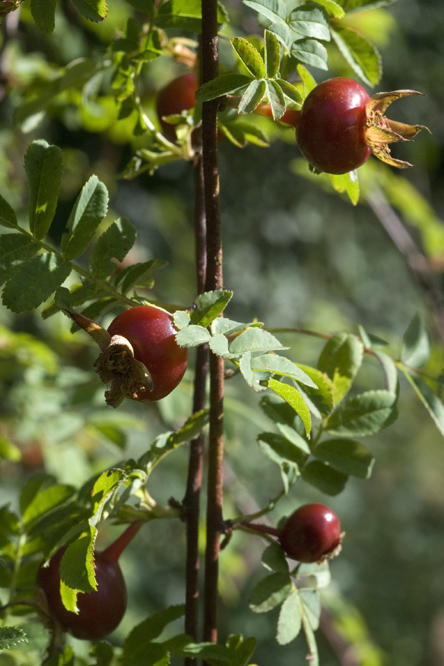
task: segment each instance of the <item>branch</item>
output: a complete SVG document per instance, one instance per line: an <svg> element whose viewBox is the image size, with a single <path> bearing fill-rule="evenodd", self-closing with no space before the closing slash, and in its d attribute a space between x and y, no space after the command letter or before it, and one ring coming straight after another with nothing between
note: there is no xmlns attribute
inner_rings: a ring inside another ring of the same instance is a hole
<svg viewBox="0 0 444 666"><path fill-rule="evenodd" d="M205 561L204 641L217 642L218 567L220 540L223 528L222 514L223 454L223 420L224 366L223 359L210 354L210 413L207 486L207 539ZM221 229L220 210L218 160L217 129L217 114L219 101L218 99L203 103L202 114L202 139L205 207L207 224L207 271L205 287L207 291L223 288ZM218 57L217 12L217 0L202 0L202 83L210 81L218 75L219 68Z"/></svg>

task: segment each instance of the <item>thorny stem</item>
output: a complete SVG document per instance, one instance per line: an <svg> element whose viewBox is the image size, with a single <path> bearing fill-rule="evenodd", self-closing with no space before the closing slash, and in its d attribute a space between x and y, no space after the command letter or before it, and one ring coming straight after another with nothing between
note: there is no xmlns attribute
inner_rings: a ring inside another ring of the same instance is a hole
<svg viewBox="0 0 444 666"><path fill-rule="evenodd" d="M186 584L185 607L185 632L197 641L198 637L199 603L199 549L198 544L200 498L202 479L204 436L202 432L190 443L188 474L186 492L183 504L186 514L187 543L186 552ZM200 155L195 166L195 243L197 291L199 295L205 291L206 269L206 220L204 202L203 162ZM206 401L206 379L208 371L208 350L205 345L197 349L195 368L193 407L193 413L205 409ZM197 660L190 658L185 658L185 666L195 666Z"/></svg>
<svg viewBox="0 0 444 666"><path fill-rule="evenodd" d="M218 567L221 534L223 529L222 512L223 458L223 416L224 370L223 359L210 353L210 415L208 457L207 500L207 539L205 557L204 641L217 642ZM223 288L219 184L217 145L217 123L218 99L203 103L202 114L202 133L205 207L207 224L207 271L205 287L207 291ZM202 82L207 82L218 76L217 0L202 0Z"/></svg>

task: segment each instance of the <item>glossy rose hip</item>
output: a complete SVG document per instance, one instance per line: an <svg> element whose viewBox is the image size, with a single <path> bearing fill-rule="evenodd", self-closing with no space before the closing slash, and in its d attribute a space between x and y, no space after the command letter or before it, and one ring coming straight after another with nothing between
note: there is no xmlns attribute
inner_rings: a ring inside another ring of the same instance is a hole
<svg viewBox="0 0 444 666"><path fill-rule="evenodd" d="M175 339L177 332L174 326L171 314L161 308L150 306L137 306L124 311L115 318L107 330L111 336L119 335L127 339L132 345L134 352L134 357L145 365L151 376L152 382L152 389L139 396L137 400L150 402L161 399L170 393L180 382L185 372L187 365L187 350L178 346Z"/></svg>
<svg viewBox="0 0 444 666"><path fill-rule="evenodd" d="M156 109L159 120L161 124L163 134L171 141L176 141L176 133L174 125L162 119L166 116L179 114L183 111L192 109L197 104L194 95L198 87L196 74L193 72L187 72L173 80L158 92L156 103Z"/></svg>
<svg viewBox="0 0 444 666"><path fill-rule="evenodd" d="M287 520L279 535L279 540L283 549L288 556L302 562L308 563L320 561L336 550L341 540L340 522L336 514L327 507L321 504L307 504L297 509Z"/></svg>
<svg viewBox="0 0 444 666"><path fill-rule="evenodd" d="M67 631L77 638L87 640L101 639L113 631L120 623L125 613L127 605L127 593L124 579L120 567L117 562L107 557L105 553L95 553L95 572L98 588L90 593L80 593L77 598L78 614L67 610L63 605L60 594L60 563L66 548L61 548L52 558L48 567L43 567L39 569L37 581L44 593L50 614Z"/></svg>
<svg viewBox="0 0 444 666"><path fill-rule="evenodd" d="M303 104L297 130L297 142L302 153L309 163L319 170L334 174L346 173L362 165L373 154L365 139L366 117L366 104L370 98L365 89L356 81L341 76L323 81L309 93Z"/></svg>

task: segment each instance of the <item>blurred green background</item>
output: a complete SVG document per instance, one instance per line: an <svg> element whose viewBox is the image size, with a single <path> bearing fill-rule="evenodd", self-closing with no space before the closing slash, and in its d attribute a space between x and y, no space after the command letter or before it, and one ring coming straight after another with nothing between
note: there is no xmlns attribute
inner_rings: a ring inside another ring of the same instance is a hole
<svg viewBox="0 0 444 666"><path fill-rule="evenodd" d="M378 90L415 89L426 94L396 102L388 116L430 127L432 135L422 132L412 144L393 147L393 154L416 164L414 169L391 175L395 184L405 181L405 198L395 210L428 263L428 281L434 288L432 300L365 200L354 208L349 201L299 173L299 154L291 129L276 129L264 118L263 127L274 137L269 149L250 146L241 151L224 140L220 147L225 286L235 292L226 316L245 322L255 317L270 327L298 327L328 333L339 330L356 331L356 324L388 341L390 351L396 358L403 333L417 311L425 318L435 346L427 370L435 376L441 373L444 330L439 326L444 248L441 220L444 216L444 90L443 45L444 17L441 0L400 0L386 9L358 13L353 20L376 42L383 56L383 75ZM327 502L339 515L346 534L342 555L331 563L333 582L325 594L326 614L319 636L322 666L346 665L441 666L444 662L444 443L441 435L406 383L401 381L400 420L384 432L365 441L377 459L369 481L350 480L344 492L333 499L298 483L270 518L274 522L304 500ZM22 156L32 138L43 138L64 148L65 170L61 204L57 212L60 235L78 191L89 174L96 173L110 189L112 213L127 216L139 228L134 262L156 257L170 262L157 276L151 298L189 306L195 296L193 224L193 176L190 164L174 164L129 182L116 178L132 152L125 130L80 107L74 98L54 100L37 126L16 128L12 118L27 82L103 46L122 23L127 4L113 0L107 20L98 26L75 19L68 3L62 3L55 32L49 37L37 32L24 3L18 31L7 37L3 26L3 69L9 76L0 113L1 192L17 208L24 201ZM156 434L178 424L189 413L192 391L192 372L173 394L157 405L125 404L114 427L115 414L104 408L103 390L91 368L96 354L83 333L70 334L68 321L60 314L44 321L39 313L16 315L0 308L0 440L14 443L19 459L0 462L0 503L15 502L28 477L45 469L63 481L79 485L89 475L123 457L138 456ZM276 614L256 615L248 610L248 592L264 573L259 563L264 544L260 538L236 534L221 557L221 636L238 632L259 638L254 664L288 666L305 663L306 647L302 638L283 648L275 642ZM129 612L114 637L118 642L143 616L184 599L184 529L181 523L161 521L147 525L125 555L123 566L130 590ZM237 378L227 382L226 413L226 518L236 514L239 507L262 507L280 490L280 475L256 445L256 434L269 426L256 407L258 401ZM188 453L183 446L154 473L150 492L160 502L183 497ZM297 362L315 364L323 342L307 336L289 334L280 336ZM339 613L342 632L361 647L357 662L337 655L327 639ZM156 89L177 71L168 59L158 60L146 82L146 104L152 107ZM227 3L234 20L233 30L247 33L255 29L254 15L232 0ZM366 196L379 178L373 158L359 170ZM352 75L332 48L329 75ZM374 363L366 360L360 383L365 387L378 376ZM0 653L0 664L17 663L8 656ZM123 437L121 428L124 418L128 426Z"/></svg>

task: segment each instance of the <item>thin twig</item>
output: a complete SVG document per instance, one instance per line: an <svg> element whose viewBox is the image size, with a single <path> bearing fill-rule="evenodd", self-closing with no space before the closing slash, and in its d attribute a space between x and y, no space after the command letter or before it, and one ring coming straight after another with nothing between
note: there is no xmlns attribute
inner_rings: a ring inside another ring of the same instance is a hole
<svg viewBox="0 0 444 666"><path fill-rule="evenodd" d="M367 202L379 221L381 225L397 249L404 257L409 267L420 286L427 295L441 340L444 341L444 302L442 293L430 269L428 260L419 249L400 218L387 200L383 192L375 186L367 198Z"/></svg>

